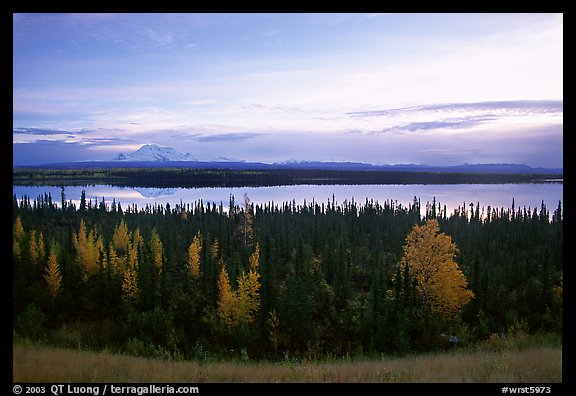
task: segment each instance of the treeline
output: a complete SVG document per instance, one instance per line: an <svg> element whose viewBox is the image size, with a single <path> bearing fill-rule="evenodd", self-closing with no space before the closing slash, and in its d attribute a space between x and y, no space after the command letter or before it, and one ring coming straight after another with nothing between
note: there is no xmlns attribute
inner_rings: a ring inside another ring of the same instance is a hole
<svg viewBox="0 0 576 396"><path fill-rule="evenodd" d="M91 181L115 183L133 187L235 187L310 184L424 184L455 184L466 183L470 184L505 183L527 183L540 180L562 178L562 175L509 173L455 172L382 171L371 170L293 169L212 169L178 168L91 168L80 169L14 168L12 180L16 183L50 182Z"/></svg>
<svg viewBox="0 0 576 396"><path fill-rule="evenodd" d="M440 203L427 203L423 219L418 198L406 207L392 202L314 202L253 205L247 196L239 204L232 195L226 206L199 202L140 208L82 201L78 207L70 201L56 206L48 194L34 199L13 197L13 324L17 335L73 347L107 348L143 355L201 359L210 357L283 359L287 356L317 358L431 351L449 346L450 335L469 343L518 328L527 333L562 331L562 308L563 218L561 204L551 213L543 202L540 208L492 208L470 203L448 213ZM456 258L474 297L454 315L444 316L422 302L415 274L402 261L407 234L431 219L437 219L441 232L449 236L458 248Z"/></svg>

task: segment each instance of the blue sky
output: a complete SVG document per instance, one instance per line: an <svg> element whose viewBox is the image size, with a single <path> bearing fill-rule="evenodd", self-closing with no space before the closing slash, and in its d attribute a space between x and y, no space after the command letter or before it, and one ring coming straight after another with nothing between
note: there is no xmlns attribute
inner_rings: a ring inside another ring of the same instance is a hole
<svg viewBox="0 0 576 396"><path fill-rule="evenodd" d="M534 166L563 167L563 14L124 14L13 14L13 163L17 165L112 158L120 152L133 152L144 144L155 143L189 153L199 160L230 159L271 162L294 160L347 161L396 164L403 163L450 165L465 163L523 163Z"/></svg>

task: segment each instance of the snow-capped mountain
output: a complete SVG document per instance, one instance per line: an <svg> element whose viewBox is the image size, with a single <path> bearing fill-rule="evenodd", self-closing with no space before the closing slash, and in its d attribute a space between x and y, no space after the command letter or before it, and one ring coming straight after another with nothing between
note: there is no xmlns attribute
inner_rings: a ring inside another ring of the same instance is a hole
<svg viewBox="0 0 576 396"><path fill-rule="evenodd" d="M121 161L157 162L178 161L191 161L195 160L191 154L187 153L183 154L170 147L165 147L154 144L146 144L136 151L128 154L121 153L114 159Z"/></svg>

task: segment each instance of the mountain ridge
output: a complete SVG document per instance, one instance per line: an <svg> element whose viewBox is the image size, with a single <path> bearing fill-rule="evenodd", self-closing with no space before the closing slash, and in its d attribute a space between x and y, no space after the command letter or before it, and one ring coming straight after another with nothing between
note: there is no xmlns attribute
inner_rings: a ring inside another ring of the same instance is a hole
<svg viewBox="0 0 576 396"><path fill-rule="evenodd" d="M120 153L111 161L84 161L80 163L72 163L60 164L72 167L76 164L80 167L95 167L99 165L103 167L113 167L113 163L122 162L125 167L166 167L232 169L306 169L329 170L355 170L378 171L447 172L521 173L544 174L563 174L563 168L553 168L533 167L525 164L505 163L466 163L458 165L433 165L408 163L404 164L377 164L349 161L329 161L291 160L273 163L261 162L249 162L241 160L233 160L221 157L213 161L201 161L196 159L189 153L182 154L173 148L156 144L147 144L142 146L137 150L131 153ZM46 164L39 167L59 164Z"/></svg>
<svg viewBox="0 0 576 396"><path fill-rule="evenodd" d="M117 160L115 161L90 161L59 163L25 166L19 166L14 168L88 169L107 168L186 168L232 170L272 170L276 169L297 170L353 171L380 172L384 171L389 172L441 173L477 173L510 174L534 174L563 175L563 168L551 168L533 167L523 164L465 164L449 166L439 166L412 164L381 165L355 162L331 162L311 161L272 163L236 161L142 161Z"/></svg>
<svg viewBox="0 0 576 396"><path fill-rule="evenodd" d="M165 162L180 161L193 161L196 159L189 153L183 154L170 147L157 145L158 144L147 144L142 146L137 150L131 153L126 154L122 153L118 154L114 159L116 161L140 161L144 162L153 161Z"/></svg>

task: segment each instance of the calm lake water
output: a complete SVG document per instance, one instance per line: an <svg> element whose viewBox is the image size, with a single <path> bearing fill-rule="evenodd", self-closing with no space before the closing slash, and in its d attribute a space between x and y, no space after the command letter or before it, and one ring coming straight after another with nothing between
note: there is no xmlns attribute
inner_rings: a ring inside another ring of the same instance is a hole
<svg viewBox="0 0 576 396"><path fill-rule="evenodd" d="M337 203L354 201L359 204L364 204L366 199L381 203L391 200L403 206L410 204L415 197L419 198L424 212L427 202L432 202L434 198L452 214L453 209L464 204L480 203L480 207L511 208L513 198L516 208L539 208L543 200L551 214L557 208L559 201L563 202L563 183L533 183L529 184L449 184L445 185L431 184L389 185L299 185L264 187L204 188L142 188L105 185L65 186L66 201L72 201L78 206L82 190L86 190L86 199L98 204L104 199L108 206L114 201L125 209L135 204L139 209L149 205L169 203L171 207L181 203L192 205L201 199L205 204L210 203L223 204L224 208L228 208L230 194L234 195L237 205L242 205L245 192L254 204L270 203L281 204L287 201L299 204L315 202L326 203L334 198ZM13 185L13 192L19 200L25 194L32 200L46 193L50 194L54 203L59 205L61 201L61 186L33 186Z"/></svg>

